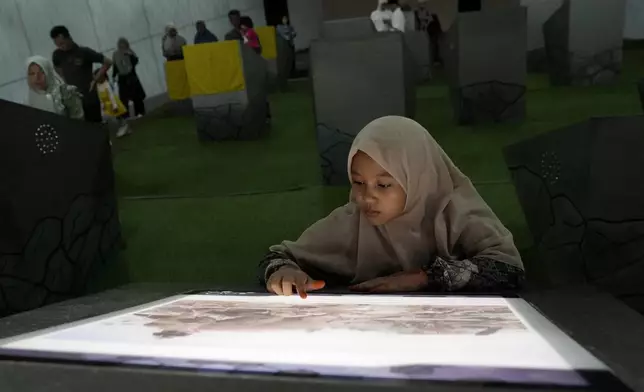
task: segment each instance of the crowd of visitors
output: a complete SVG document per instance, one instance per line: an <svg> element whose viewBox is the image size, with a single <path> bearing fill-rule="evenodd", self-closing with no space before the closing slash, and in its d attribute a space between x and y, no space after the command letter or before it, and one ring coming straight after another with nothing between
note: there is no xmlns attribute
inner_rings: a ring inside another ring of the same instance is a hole
<svg viewBox="0 0 644 392"><path fill-rule="evenodd" d="M407 22L407 18L398 0L378 0L377 8L371 13L371 17L375 30L379 32L406 32L408 28ZM428 0L419 0L417 8L413 11L417 30L425 32L429 35L432 57L436 65L444 64L440 52L440 41L443 34L443 30L438 15L430 10L427 4Z"/></svg>
<svg viewBox="0 0 644 392"><path fill-rule="evenodd" d="M119 38L111 59L90 48L78 45L74 40L69 30L63 24L51 28L50 36L56 47L50 60L42 56L34 56L27 59L28 98L26 103L32 107L64 116L93 123L102 123L111 119L118 124L117 138L131 133L127 120L132 117L139 118L146 114L145 102L146 94L136 69L140 60L125 37ZM231 10L228 15L231 29L225 36L225 40L234 40L242 42L260 55L262 51L262 45L251 18L243 15L237 10ZM187 40L179 33L177 28L172 22L166 26L162 39L161 52L166 61L184 60L183 47L187 45ZM202 44L218 42L218 37L208 29L204 20L196 21L196 32L193 44ZM277 29L278 35L288 42L294 56L296 34L286 15ZM108 76L111 68L112 80ZM130 108L130 103L133 107L133 113Z"/></svg>

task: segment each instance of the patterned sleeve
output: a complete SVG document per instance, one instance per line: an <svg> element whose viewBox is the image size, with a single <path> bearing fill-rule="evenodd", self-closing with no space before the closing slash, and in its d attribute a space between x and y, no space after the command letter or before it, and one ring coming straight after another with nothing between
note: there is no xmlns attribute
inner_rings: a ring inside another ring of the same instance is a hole
<svg viewBox="0 0 644 392"><path fill-rule="evenodd" d="M272 250L268 253L260 263L259 266L258 276L260 284L265 285L269 279L271 275L281 268L285 266L289 266L300 269L297 263L289 257L286 253Z"/></svg>
<svg viewBox="0 0 644 392"><path fill-rule="evenodd" d="M486 292L513 291L521 288L525 278L525 270L485 257L474 257L469 260L455 261L446 261L438 256L426 271L430 280L429 289L433 291L455 291Z"/></svg>

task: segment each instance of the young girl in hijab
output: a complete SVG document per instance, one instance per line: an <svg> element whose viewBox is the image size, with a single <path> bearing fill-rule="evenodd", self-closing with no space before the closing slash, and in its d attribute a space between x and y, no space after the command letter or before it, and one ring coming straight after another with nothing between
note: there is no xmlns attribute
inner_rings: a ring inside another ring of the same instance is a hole
<svg viewBox="0 0 644 392"><path fill-rule="evenodd" d="M27 59L27 71L29 90L28 105L37 109L54 113L74 119L83 119L84 115L82 103L82 97L76 87L65 84L61 77L55 72L54 67L51 61L41 56L35 56Z"/></svg>
<svg viewBox="0 0 644 392"><path fill-rule="evenodd" d="M116 135L118 137L122 137L132 132L123 116L128 112L119 98L114 92L110 83L107 77L104 73L99 77L100 70L96 70L95 75L97 82L96 86L104 118L109 119L114 119L118 124L119 128Z"/></svg>
<svg viewBox="0 0 644 392"><path fill-rule="evenodd" d="M376 120L365 127L355 139L349 154L348 169L352 184L350 201L310 227L294 242L286 241L270 248L270 252L260 266L260 278L269 291L281 295L292 295L295 291L304 299L307 292L329 285L349 287L351 291L377 293L427 291L502 291L519 289L524 275L523 265L510 233L501 223L479 195L470 181L452 162L437 143L421 125L407 118L391 116Z"/></svg>

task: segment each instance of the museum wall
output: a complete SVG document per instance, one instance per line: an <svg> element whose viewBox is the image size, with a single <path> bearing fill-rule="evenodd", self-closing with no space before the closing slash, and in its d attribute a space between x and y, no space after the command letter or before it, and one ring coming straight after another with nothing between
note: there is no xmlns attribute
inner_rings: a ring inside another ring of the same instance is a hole
<svg viewBox="0 0 644 392"><path fill-rule="evenodd" d="M230 28L227 19L228 10L235 8L252 18L257 26L265 25L263 0L51 0L0 0L0 34L3 38L0 42L0 98L24 103L27 88L25 60L30 56L38 54L49 58L55 47L48 35L52 26L62 24L67 26L75 40L81 45L93 48L110 56L119 37L125 37L130 40L133 50L141 57L138 72L149 97L165 93L166 89L161 44L161 40L166 23L174 22L182 35L191 43L195 33L194 23L198 20L205 20L209 28L221 39Z"/></svg>
<svg viewBox="0 0 644 392"><path fill-rule="evenodd" d="M297 51L309 48L311 41L319 37L323 18L323 11L322 0L288 0L289 13L292 25L296 30L298 35L295 43Z"/></svg>
<svg viewBox="0 0 644 392"><path fill-rule="evenodd" d="M640 40L644 39L644 3L640 0L627 0L626 5L624 38L629 39L635 39Z"/></svg>

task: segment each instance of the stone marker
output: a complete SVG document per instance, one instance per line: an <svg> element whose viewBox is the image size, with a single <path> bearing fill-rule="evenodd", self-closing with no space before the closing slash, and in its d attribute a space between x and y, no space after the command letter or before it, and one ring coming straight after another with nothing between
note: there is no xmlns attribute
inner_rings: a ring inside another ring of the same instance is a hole
<svg viewBox="0 0 644 392"><path fill-rule="evenodd" d="M644 116L596 118L547 133L506 148L505 157L536 248L536 264L526 267L529 275L544 275L547 283L557 286L567 286L579 283L593 283L620 297L643 295L644 263L642 256L644 245L644 184L641 172L644 162L641 146L644 142Z"/></svg>
<svg viewBox="0 0 644 392"><path fill-rule="evenodd" d="M414 116L415 108L414 69L402 34L375 34L370 37L347 40L322 40L314 42L311 49L312 74L317 131L317 141L325 185L348 185L347 170L347 160L349 148L356 134L372 120L388 115Z"/></svg>
<svg viewBox="0 0 644 392"><path fill-rule="evenodd" d="M0 316L33 309L52 303L86 294L100 279L105 267L116 257L122 245L119 217L114 188L114 178L108 132L101 126L67 118L0 99L0 115L4 122L0 135Z"/></svg>
<svg viewBox="0 0 644 392"><path fill-rule="evenodd" d="M548 67L551 83L555 85L577 85L586 86L613 82L621 72L623 35L625 12L625 0L565 0L562 5L543 26L543 30L548 62Z"/></svg>
<svg viewBox="0 0 644 392"><path fill-rule="evenodd" d="M522 7L512 7L487 11L460 13L446 36L447 49L445 54L451 98L456 121L460 124L471 124L491 122L519 121L525 119L526 65L526 10Z"/></svg>

